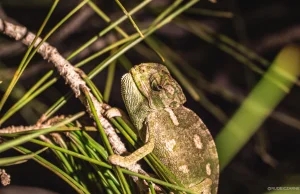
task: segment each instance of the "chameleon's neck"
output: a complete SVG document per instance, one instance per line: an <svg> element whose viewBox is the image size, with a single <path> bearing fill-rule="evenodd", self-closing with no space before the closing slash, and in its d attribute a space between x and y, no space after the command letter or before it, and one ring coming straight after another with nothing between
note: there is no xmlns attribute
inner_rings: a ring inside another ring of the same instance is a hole
<svg viewBox="0 0 300 194"><path fill-rule="evenodd" d="M128 72L127 74L126 74L122 77L121 84L121 89L122 97L129 115L134 125L137 129L137 130L141 130L144 122L150 111L148 100L143 96L137 87L132 77Z"/></svg>

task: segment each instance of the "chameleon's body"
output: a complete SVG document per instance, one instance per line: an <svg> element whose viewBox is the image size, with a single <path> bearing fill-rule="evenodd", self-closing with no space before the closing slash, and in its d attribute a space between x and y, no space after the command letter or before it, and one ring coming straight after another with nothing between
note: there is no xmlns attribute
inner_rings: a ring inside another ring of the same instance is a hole
<svg viewBox="0 0 300 194"><path fill-rule="evenodd" d="M175 176L185 187L190 189L197 193L201 193L206 194L210 193L214 194L217 193L219 170L218 156L214 142L206 126L194 112L182 105L186 100L181 88L175 80L171 76L166 67L162 65L153 63L145 63L133 67L122 79L122 96L131 119L138 131L141 138L146 144L130 155L125 157L113 155L109 159L114 164L126 167L137 161L149 153L152 152L159 158L164 165L168 167Z"/></svg>

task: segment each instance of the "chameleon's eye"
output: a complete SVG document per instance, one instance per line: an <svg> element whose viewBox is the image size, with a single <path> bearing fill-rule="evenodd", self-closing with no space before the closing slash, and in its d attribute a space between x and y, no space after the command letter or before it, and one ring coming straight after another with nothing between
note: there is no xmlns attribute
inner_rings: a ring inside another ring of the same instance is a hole
<svg viewBox="0 0 300 194"><path fill-rule="evenodd" d="M150 80L150 85L151 89L158 92L164 89L163 88L163 87L161 75L157 73L156 73L151 76L149 82Z"/></svg>
<svg viewBox="0 0 300 194"><path fill-rule="evenodd" d="M151 88L155 91L160 91L164 88L156 81L158 80L153 80L151 83Z"/></svg>

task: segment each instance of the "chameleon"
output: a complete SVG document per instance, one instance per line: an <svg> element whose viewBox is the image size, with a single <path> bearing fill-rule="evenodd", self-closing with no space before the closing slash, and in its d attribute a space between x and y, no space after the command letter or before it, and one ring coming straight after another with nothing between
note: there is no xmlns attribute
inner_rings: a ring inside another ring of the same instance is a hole
<svg viewBox="0 0 300 194"><path fill-rule="evenodd" d="M143 141L144 145L129 155L126 156L114 155L109 156L108 160L113 164L123 167L128 167L152 152L157 156L160 160L175 176L180 182L185 187L196 193L207 194L216 194L218 189L219 169L219 162L216 147L213 139L209 131L198 115L191 110L182 105L186 102L186 98L180 86L172 77L166 66L156 63L142 63L131 68L121 79L121 94L130 118L133 124L136 128L139 136Z"/></svg>

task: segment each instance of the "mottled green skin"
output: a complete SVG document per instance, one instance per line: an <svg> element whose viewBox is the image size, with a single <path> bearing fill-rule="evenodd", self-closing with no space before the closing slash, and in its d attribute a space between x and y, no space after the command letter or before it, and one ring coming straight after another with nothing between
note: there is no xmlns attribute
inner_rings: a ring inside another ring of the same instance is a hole
<svg viewBox="0 0 300 194"><path fill-rule="evenodd" d="M153 63L145 63L133 67L122 79L122 96L130 117L138 131L142 140L147 143L150 138L154 138L155 142L153 152L171 171L183 185L197 193L217 193L219 170L218 156L214 142L207 128L198 116L191 110L182 106L186 99L179 84L173 79L165 66ZM136 155L137 159L141 152ZM150 131L152 135L149 136Z"/></svg>
<svg viewBox="0 0 300 194"><path fill-rule="evenodd" d="M154 129L156 135L155 138L155 147L153 152L171 171L183 185L193 190L198 191L197 185L201 183L206 178L213 180L212 190L217 191L219 168L218 157L214 142L207 128L195 113L189 109L188 109L183 106L180 107L173 109L179 123L179 125L175 126L170 118L169 113L165 111L157 111L150 113L147 118L148 122L148 127ZM210 172L207 174L206 166L209 165ZM200 141L201 143L196 146L195 141Z"/></svg>

